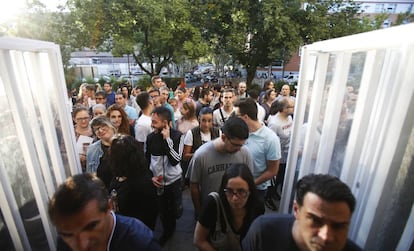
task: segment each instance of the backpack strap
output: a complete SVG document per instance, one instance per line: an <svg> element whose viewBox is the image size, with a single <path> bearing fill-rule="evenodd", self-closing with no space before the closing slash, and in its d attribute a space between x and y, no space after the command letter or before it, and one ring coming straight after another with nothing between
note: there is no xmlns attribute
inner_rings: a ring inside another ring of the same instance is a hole
<svg viewBox="0 0 414 251"><path fill-rule="evenodd" d="M219 108L219 110L222 120L223 124L224 124L226 120L225 120L222 110L222 108Z"/></svg>

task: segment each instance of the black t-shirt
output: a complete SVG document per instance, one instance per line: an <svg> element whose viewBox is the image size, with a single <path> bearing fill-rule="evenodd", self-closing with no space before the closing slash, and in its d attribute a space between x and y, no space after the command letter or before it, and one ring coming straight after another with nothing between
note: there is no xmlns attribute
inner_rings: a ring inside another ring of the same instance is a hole
<svg viewBox="0 0 414 251"><path fill-rule="evenodd" d="M254 251L258 250L265 251L300 251L294 241L292 234L292 227L295 219L292 215L273 214L268 214L258 217L252 224L246 236L242 242L243 251ZM358 246L351 241L348 240L343 251L363 251Z"/></svg>
<svg viewBox="0 0 414 251"><path fill-rule="evenodd" d="M200 224L209 229L212 234L214 232L217 220L217 212L216 201L212 196L208 196L208 197L204 203L198 220ZM237 231L234 229L231 223L230 224L234 233L240 235L240 239L243 239L247 232L251 224L259 215L263 214L263 211L261 211L259 206L255 206L255 208L252 215L246 215L246 216L240 229ZM231 218L229 210L226 210L226 213L228 221L231 221ZM221 220L222 224L222 230L225 226L225 222L223 216Z"/></svg>
<svg viewBox="0 0 414 251"><path fill-rule="evenodd" d="M136 218L142 221L146 225L154 231L156 220L157 215L157 211L156 192L155 187L152 183L150 173L146 174L141 174L140 176L130 177L123 181L119 181L115 178L112 180L109 191L111 193L112 189L116 189L117 193L118 204L119 210L119 214Z"/></svg>

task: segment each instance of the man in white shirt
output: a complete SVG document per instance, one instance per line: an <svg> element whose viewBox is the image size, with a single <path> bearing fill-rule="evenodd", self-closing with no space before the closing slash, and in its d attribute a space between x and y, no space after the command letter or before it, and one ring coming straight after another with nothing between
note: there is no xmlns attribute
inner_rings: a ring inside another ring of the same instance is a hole
<svg viewBox="0 0 414 251"><path fill-rule="evenodd" d="M146 145L146 141L147 137L153 130L151 126L151 113L154 108L154 105L152 99L149 94L149 93L144 91L139 94L138 95L136 99L137 104L140 106L142 114L141 115L136 122L135 127L135 137L144 150L145 153Z"/></svg>
<svg viewBox="0 0 414 251"><path fill-rule="evenodd" d="M263 124L264 124L264 120L266 115L266 112L264 108L259 104L258 100L259 96L259 92L256 90L254 89L249 91L249 96L254 100L255 100L258 111L257 114L257 119Z"/></svg>
<svg viewBox="0 0 414 251"><path fill-rule="evenodd" d="M238 88L238 95L237 97L238 101L242 101L248 98L249 96L246 91L247 89L247 87L246 82L243 81L239 83Z"/></svg>
<svg viewBox="0 0 414 251"><path fill-rule="evenodd" d="M222 127L227 119L229 118L234 111L234 107L233 102L234 91L231 89L225 89L222 94L222 107L221 107L217 109L213 112L213 125L217 127Z"/></svg>

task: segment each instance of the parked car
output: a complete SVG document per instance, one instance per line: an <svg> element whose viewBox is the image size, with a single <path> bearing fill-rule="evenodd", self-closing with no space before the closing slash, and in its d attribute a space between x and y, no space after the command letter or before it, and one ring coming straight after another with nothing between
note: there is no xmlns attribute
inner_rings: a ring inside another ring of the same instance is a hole
<svg viewBox="0 0 414 251"><path fill-rule="evenodd" d="M297 82L299 77L299 74L297 73L290 73L290 74L284 77L283 80L284 81L288 82L290 84L294 82Z"/></svg>

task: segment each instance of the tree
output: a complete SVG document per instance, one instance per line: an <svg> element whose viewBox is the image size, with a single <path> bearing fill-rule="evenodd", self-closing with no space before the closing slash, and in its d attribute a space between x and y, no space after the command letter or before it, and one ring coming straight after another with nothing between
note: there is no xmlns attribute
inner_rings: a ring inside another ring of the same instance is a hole
<svg viewBox="0 0 414 251"><path fill-rule="evenodd" d="M403 24L410 23L414 22L414 14L410 13L411 12L408 12L404 13L398 14L397 19L395 23L392 25L399 25Z"/></svg>
<svg viewBox="0 0 414 251"><path fill-rule="evenodd" d="M379 28L382 24L381 20L385 20L387 16L381 15L377 15L375 19L373 20L368 17L363 15L361 8L361 4L353 1L331 0L310 0L295 18L295 20L302 27L301 32L301 36L304 40L304 44L312 43L317 41L330 39L364 32Z"/></svg>
<svg viewBox="0 0 414 251"><path fill-rule="evenodd" d="M79 42L75 39L73 39L73 28L72 20L68 20L71 16L63 12L50 12L42 2L36 0L26 2L25 11L21 14L8 22L0 25L4 35L40 40L53 42L60 45L63 65L66 79L70 79L72 81L67 81L68 84L75 79L75 73L69 69L69 65L70 55L73 50L73 46Z"/></svg>
<svg viewBox="0 0 414 251"><path fill-rule="evenodd" d="M173 62L178 63L186 58L197 58L205 53L207 46L202 40L200 32L191 24L188 0L164 0L160 1L148 0L70 0L69 5L72 14L76 17L76 22L83 28L81 35L90 37L84 46L101 50L111 51L115 55L131 54L141 69L150 75L158 75L162 68ZM144 63L148 63L149 69L144 67Z"/></svg>
<svg viewBox="0 0 414 251"><path fill-rule="evenodd" d="M301 39L297 31L297 27L295 23L291 21L290 16L292 9L299 8L299 1L265 0L248 0L232 1L228 0L218 1L192 1L196 15L195 22L198 22L204 38L207 42L215 54L228 54L232 59L240 64L244 65L247 71L247 79L248 85L253 80L257 67L267 65L287 54L298 49L301 43Z"/></svg>

